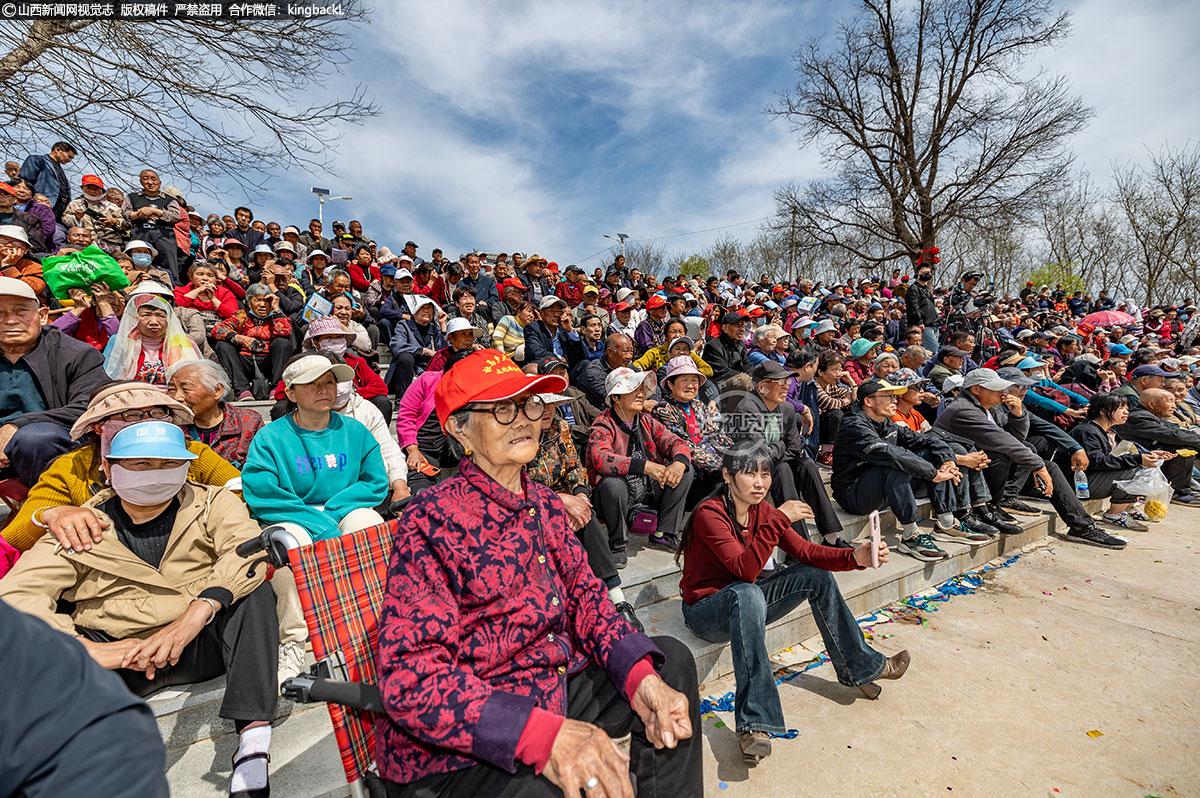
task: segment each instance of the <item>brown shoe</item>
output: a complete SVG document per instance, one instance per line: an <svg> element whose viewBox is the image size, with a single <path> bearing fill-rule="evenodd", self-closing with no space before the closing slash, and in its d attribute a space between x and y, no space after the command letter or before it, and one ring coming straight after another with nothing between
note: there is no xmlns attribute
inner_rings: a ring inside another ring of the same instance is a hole
<svg viewBox="0 0 1200 798"><path fill-rule="evenodd" d="M910 661L910 656L905 649L897 654L887 658L884 669L877 678L894 680L902 677L908 668ZM860 691L870 700L876 700L881 693L881 687L874 682L859 686Z"/></svg>
<svg viewBox="0 0 1200 798"><path fill-rule="evenodd" d="M766 732L754 730L740 734L740 744L744 760L748 764L756 764L771 753L771 744L769 736Z"/></svg>

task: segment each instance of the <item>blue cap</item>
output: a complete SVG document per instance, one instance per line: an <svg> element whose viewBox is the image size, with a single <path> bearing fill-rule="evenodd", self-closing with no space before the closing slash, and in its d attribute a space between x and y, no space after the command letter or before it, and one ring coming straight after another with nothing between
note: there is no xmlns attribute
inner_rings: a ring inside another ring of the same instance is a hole
<svg viewBox="0 0 1200 798"><path fill-rule="evenodd" d="M1109 351L1111 355L1119 355L1130 354L1133 350L1119 343L1109 345Z"/></svg>
<svg viewBox="0 0 1200 798"><path fill-rule="evenodd" d="M392 263L380 265L380 276L389 276L394 277L396 273L396 266Z"/></svg>
<svg viewBox="0 0 1200 798"><path fill-rule="evenodd" d="M178 460L192 460L198 457L187 449L183 433L179 426L165 421L144 421L132 425L118 432L112 440L108 459L145 458L156 458Z"/></svg>
<svg viewBox="0 0 1200 798"><path fill-rule="evenodd" d="M1044 361L1034 357L1026 357L1017 364L1017 368L1023 370L1044 367L1048 361Z"/></svg>
<svg viewBox="0 0 1200 798"><path fill-rule="evenodd" d="M1153 364L1145 364L1137 367L1129 374L1129 379L1134 379L1142 377L1150 376L1167 377L1173 374L1164 370L1158 366Z"/></svg>

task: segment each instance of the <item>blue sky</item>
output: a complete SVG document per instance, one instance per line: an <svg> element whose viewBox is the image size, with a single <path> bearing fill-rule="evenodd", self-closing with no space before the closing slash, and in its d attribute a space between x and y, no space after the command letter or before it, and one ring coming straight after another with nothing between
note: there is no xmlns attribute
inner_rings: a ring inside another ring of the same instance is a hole
<svg viewBox="0 0 1200 798"><path fill-rule="evenodd" d="M784 124L762 115L777 91L794 85L791 55L808 36L826 34L852 4L840 2L639 2L593 5L504 2L470 3L457 0L419 4L376 0L372 20L355 34L355 59L345 73L319 79L330 90L361 82L382 109L381 116L343 130L333 175L279 174L276 189L255 202L261 217L302 225L316 213L315 184L355 199L326 205L325 220L360 218L368 235L394 249L411 237L425 256L436 245L452 255L469 249L537 251L560 263L579 262L607 247L602 233L624 232L636 239L661 239L671 250L702 250L722 231L679 235L761 218L773 211L772 191L780 184L821 174L817 154L801 150ZM1195 47L1200 3L1090 0L1072 3L1076 33L1066 46L1045 56L1040 66L1065 73L1098 115L1075 144L1081 163L1104 185L1111 160L1142 159L1147 146L1180 145L1200 133L1200 55ZM234 194L197 200L202 211L239 204ZM757 225L746 224L723 231L749 240Z"/></svg>

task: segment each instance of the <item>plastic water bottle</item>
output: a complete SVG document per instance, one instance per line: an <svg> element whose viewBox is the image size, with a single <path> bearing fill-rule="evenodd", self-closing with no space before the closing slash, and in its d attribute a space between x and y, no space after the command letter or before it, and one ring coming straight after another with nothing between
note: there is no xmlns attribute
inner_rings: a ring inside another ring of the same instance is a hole
<svg viewBox="0 0 1200 798"><path fill-rule="evenodd" d="M1079 470L1074 472L1074 482L1076 495L1080 499L1085 499L1089 498L1089 487L1088 478L1085 471Z"/></svg>

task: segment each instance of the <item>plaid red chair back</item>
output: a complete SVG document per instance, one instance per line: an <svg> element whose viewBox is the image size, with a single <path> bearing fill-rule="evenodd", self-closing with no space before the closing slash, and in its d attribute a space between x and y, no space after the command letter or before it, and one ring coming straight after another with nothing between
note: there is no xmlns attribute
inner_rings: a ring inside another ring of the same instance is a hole
<svg viewBox="0 0 1200 798"><path fill-rule="evenodd" d="M377 684L375 659L378 615L386 585L387 566L398 521L391 521L349 534L319 541L310 546L289 550L289 562L294 575L316 659L321 660L340 651L346 661L347 677L350 681ZM328 704L335 734L349 784L357 780L374 764L374 713L333 704Z"/></svg>

